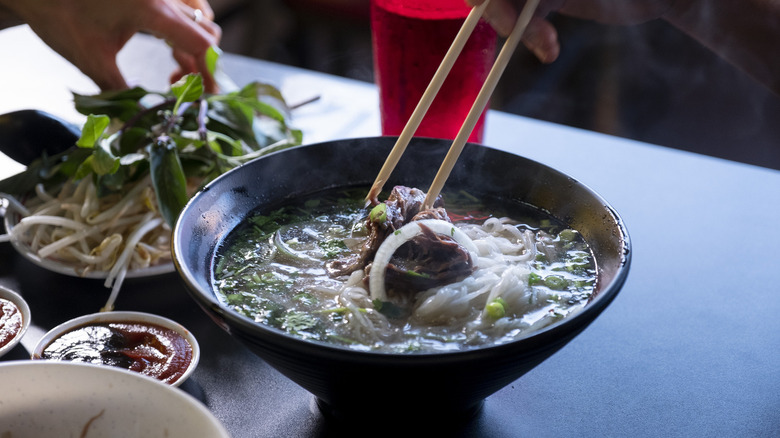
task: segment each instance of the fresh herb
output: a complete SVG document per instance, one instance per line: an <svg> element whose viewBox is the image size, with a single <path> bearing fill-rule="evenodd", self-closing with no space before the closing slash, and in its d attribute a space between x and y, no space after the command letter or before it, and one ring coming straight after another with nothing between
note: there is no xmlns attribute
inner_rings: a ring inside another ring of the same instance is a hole
<svg viewBox="0 0 780 438"><path fill-rule="evenodd" d="M283 207L264 215L258 215L252 216L249 220L252 226L249 232L251 237L252 242L259 242L265 240L275 233L281 228L281 224L287 222L291 223L296 216L290 213L288 208Z"/></svg>
<svg viewBox="0 0 780 438"><path fill-rule="evenodd" d="M400 319L405 317L409 315L410 311L391 302L386 301L382 301L377 299L378 300L373 300L373 304L376 310L387 317L393 319Z"/></svg>
<svg viewBox="0 0 780 438"><path fill-rule="evenodd" d="M301 312L290 311L284 315L281 328L294 334L308 331L318 326L318 321L316 318L309 314Z"/></svg>
<svg viewBox="0 0 780 438"><path fill-rule="evenodd" d="M115 192L147 175L151 176L159 210L166 222L172 226L191 193L187 183L204 184L224 172L257 157L301 143L302 133L290 127L286 121L289 110L279 91L270 85L254 82L235 92L211 95L204 93L202 78L199 74L190 74L173 84L169 92L154 92L138 87L126 90L105 92L97 95L74 95L75 109L88 116L76 147L55 157L45 157L28 167L29 177L15 179L15 191L21 193L31 190L39 181L50 187L67 178L80 179L87 177L95 178L100 196ZM215 65L217 53L213 53L211 63Z"/></svg>
<svg viewBox="0 0 780 438"><path fill-rule="evenodd" d="M566 279L560 276L554 275L550 275L544 278L544 285L553 290L563 290L567 288L569 283Z"/></svg>
<svg viewBox="0 0 780 438"><path fill-rule="evenodd" d="M569 242L573 241L576 237L577 233L575 230L569 229L563 229L559 234L560 239L563 241Z"/></svg>
<svg viewBox="0 0 780 438"><path fill-rule="evenodd" d="M330 240L318 242L319 247L323 250L324 254L324 258L328 259L332 259L337 257L341 252L348 250L346 245L343 240L339 239L332 239Z"/></svg>

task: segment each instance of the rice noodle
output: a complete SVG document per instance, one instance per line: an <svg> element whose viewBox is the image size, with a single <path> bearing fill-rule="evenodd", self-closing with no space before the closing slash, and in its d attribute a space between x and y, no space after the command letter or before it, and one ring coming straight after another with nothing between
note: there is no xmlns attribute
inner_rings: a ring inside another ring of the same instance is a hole
<svg viewBox="0 0 780 438"><path fill-rule="evenodd" d="M522 314L528 307L528 297L532 290L528 285L528 278L530 271L528 264L537 254L534 235L530 230L521 231L506 219L490 218L480 225L474 224L460 225L460 230L470 238L477 249L475 264L478 268L471 276L461 281L430 290L420 295L413 311L414 318L423 323L430 324L442 324L460 320L473 319L472 313L476 311L485 312L485 306L500 297L514 313Z"/></svg>
<svg viewBox="0 0 780 438"><path fill-rule="evenodd" d="M460 224L456 226L445 221L427 220L409 223L387 238L377 251L369 279L369 292L361 283L364 276L363 271L354 271L339 292L338 300L350 313L346 319L355 340L369 346L395 336L392 326L385 316L374 309L373 300L387 300L384 285L384 274L387 263L395 250L421 232L419 223L427 226L437 233L451 236L470 251L478 270L464 280L419 293L413 304L412 324L431 325L445 325L469 322L470 330L508 330L530 326L529 324L516 322L513 327L491 328L495 321L477 316L485 312L485 305L500 297L514 313L521 314L537 306L537 299L528 299L534 292L528 285L529 263L537 255L536 238L530 230L521 231L507 219L492 218L481 224Z"/></svg>

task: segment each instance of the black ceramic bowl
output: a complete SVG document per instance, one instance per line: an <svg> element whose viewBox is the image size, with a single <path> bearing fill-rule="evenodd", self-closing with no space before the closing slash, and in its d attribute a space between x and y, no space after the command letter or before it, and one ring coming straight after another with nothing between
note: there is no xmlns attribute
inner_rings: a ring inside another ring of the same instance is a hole
<svg viewBox="0 0 780 438"><path fill-rule="evenodd" d="M518 378L552 355L588 326L616 296L627 276L631 254L628 234L621 218L599 195L570 177L537 162L480 145L467 144L445 187L468 187L471 193L503 198L507 202L526 202L548 211L582 234L594 252L598 270L597 291L591 302L580 312L529 336L510 343L467 351L429 354L395 354L360 352L341 347L302 340L255 322L221 305L211 289L215 251L225 237L253 210L329 188L358 185L370 186L395 142L395 138L381 137L336 141L295 148L252 161L223 175L193 197L180 216L173 235L173 250L176 267L193 297L213 320L276 369L313 394L324 412L345 419L378 418L444 420L448 421L466 417L477 409L485 398ZM414 138L385 187L401 184L427 190L450 145L449 141Z"/></svg>

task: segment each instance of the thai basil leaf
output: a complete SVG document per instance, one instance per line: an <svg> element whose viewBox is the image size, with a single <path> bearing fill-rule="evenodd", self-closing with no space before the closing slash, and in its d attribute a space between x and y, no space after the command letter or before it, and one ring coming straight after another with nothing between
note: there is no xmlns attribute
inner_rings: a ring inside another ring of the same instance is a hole
<svg viewBox="0 0 780 438"><path fill-rule="evenodd" d="M92 148L96 145L110 123L110 118L105 115L98 115L90 114L87 119L81 131L81 135L76 144L78 147L85 148Z"/></svg>
<svg viewBox="0 0 780 438"><path fill-rule="evenodd" d="M97 184L98 190L98 195L101 196L111 192L120 192L125 185L128 179L127 170L123 170L124 168L118 168L119 171L101 176L98 179L100 184Z"/></svg>
<svg viewBox="0 0 780 438"><path fill-rule="evenodd" d="M80 163L77 168L73 176L73 179L78 180L83 178L91 174L94 170L92 164L94 160L94 155L90 155Z"/></svg>
<svg viewBox="0 0 780 438"><path fill-rule="evenodd" d="M198 74L187 74L171 86L171 91L177 99L172 112L177 113L178 109L183 102L193 102L202 96L203 92L204 92L202 76Z"/></svg>
<svg viewBox="0 0 780 438"><path fill-rule="evenodd" d="M133 154L137 153L139 150L143 150L145 146L149 144L150 139L148 130L144 128L135 126L124 129L119 140L119 146L118 148L120 155Z"/></svg>
<svg viewBox="0 0 780 438"><path fill-rule="evenodd" d="M58 168L58 172L68 177L72 177L77 171L79 167L86 159L92 155L92 149L75 148L75 149L70 150L63 154L62 161Z"/></svg>
<svg viewBox="0 0 780 438"><path fill-rule="evenodd" d="M117 171L120 165L120 159L114 155L110 150L109 141L100 141L94 149L92 157L92 167L95 173L100 176L113 173Z"/></svg>
<svg viewBox="0 0 780 438"><path fill-rule="evenodd" d="M139 100L148 94L148 91L140 87L137 87L126 90L104 92L96 95L88 96L74 93L74 98L75 108L82 114L102 114L125 121L136 115L142 108L139 104Z"/></svg>
<svg viewBox="0 0 780 438"><path fill-rule="evenodd" d="M215 46L212 46L207 50L205 58L206 66L208 70L211 75L215 75L217 68L217 64L218 60L222 53L221 49Z"/></svg>
<svg viewBox="0 0 780 438"><path fill-rule="evenodd" d="M188 200L185 175L174 143L169 138L160 140L150 147L150 168L152 180L161 215L168 224L173 227L179 214Z"/></svg>

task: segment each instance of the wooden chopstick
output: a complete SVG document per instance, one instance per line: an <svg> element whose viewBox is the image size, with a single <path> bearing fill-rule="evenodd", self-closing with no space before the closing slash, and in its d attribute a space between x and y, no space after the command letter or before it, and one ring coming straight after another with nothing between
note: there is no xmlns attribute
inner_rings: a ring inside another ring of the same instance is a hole
<svg viewBox="0 0 780 438"><path fill-rule="evenodd" d="M494 64L473 105L439 169L423 203L422 209L429 209L438 196L445 182L449 176L455 164L489 99L492 94L512 55L516 49L528 24L533 16L539 0L528 0L522 10L511 33L505 42Z"/></svg>
<svg viewBox="0 0 780 438"><path fill-rule="evenodd" d="M366 198L367 203L375 201L387 180L400 159L435 97L482 15L490 0L486 0L483 4L473 8L464 22L416 107L403 129L374 182Z"/></svg>

